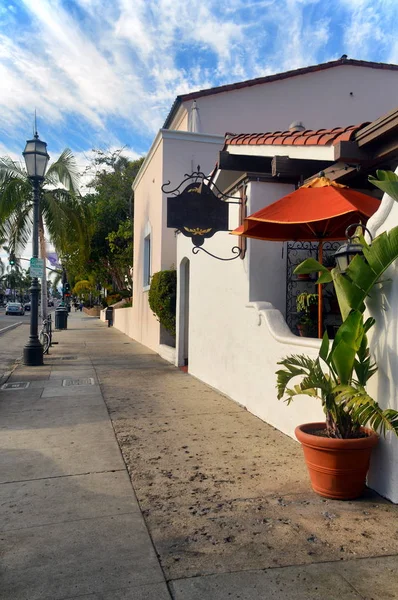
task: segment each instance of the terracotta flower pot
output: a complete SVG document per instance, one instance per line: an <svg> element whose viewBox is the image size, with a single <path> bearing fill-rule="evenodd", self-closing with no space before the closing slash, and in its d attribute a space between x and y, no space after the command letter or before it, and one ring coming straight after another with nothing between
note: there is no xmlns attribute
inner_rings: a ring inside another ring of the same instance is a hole
<svg viewBox="0 0 398 600"><path fill-rule="evenodd" d="M313 490L321 496L333 499L349 500L359 497L364 489L372 450L379 440L379 436L370 429L365 428L361 429L369 435L365 437L352 439L336 439L319 436L308 433L310 431L326 429L325 423L309 423L296 427L295 434L302 445L305 459L309 473Z"/></svg>

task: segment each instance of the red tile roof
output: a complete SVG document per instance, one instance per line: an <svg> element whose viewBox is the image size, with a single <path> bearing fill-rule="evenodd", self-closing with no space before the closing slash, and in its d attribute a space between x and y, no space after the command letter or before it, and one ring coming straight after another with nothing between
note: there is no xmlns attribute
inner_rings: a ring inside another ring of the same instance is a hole
<svg viewBox="0 0 398 600"><path fill-rule="evenodd" d="M295 145L318 146L333 145L341 141L348 141L353 139L357 131L369 124L366 122L355 126L337 127L330 129L308 130L293 132L289 130L272 132L247 134L226 134L225 145Z"/></svg>
<svg viewBox="0 0 398 600"><path fill-rule="evenodd" d="M328 69L344 65L377 69L390 70L398 70L398 65L353 59L349 59L344 55L336 60L318 64L258 78L197 91L177 96L164 123L163 128L168 129L172 122L173 118L182 102L207 96L240 89L286 79L314 72Z"/></svg>

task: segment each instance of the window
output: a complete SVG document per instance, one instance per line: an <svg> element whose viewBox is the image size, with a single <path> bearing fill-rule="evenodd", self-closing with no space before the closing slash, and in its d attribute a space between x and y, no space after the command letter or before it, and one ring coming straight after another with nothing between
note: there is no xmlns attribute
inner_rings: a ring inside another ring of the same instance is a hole
<svg viewBox="0 0 398 600"><path fill-rule="evenodd" d="M151 269L151 234L149 233L144 239L144 254L143 277L143 286L144 290L148 290L150 285Z"/></svg>

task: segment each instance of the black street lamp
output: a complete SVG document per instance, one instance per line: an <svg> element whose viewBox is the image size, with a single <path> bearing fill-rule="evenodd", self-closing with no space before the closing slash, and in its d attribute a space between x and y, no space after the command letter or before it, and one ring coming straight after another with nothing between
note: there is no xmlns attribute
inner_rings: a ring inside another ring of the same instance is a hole
<svg viewBox="0 0 398 600"><path fill-rule="evenodd" d="M43 182L49 158L47 151L47 144L39 139L38 133L36 132L33 139L27 141L23 154L25 161L28 176L33 185L33 225L32 258L38 258L39 252L39 221L40 199L40 186ZM30 366L38 366L43 364L43 348L38 337L38 311L39 289L38 277L32 278L32 285L30 289L31 295L31 308L30 331L29 341L25 346L23 350L23 356L24 364Z"/></svg>
<svg viewBox="0 0 398 600"><path fill-rule="evenodd" d="M335 253L334 256L337 265L341 273L344 274L352 260L357 255L363 255L363 247L360 241L360 236L367 232L372 243L373 239L371 233L365 226L359 223L355 223L347 227L345 234L347 238L347 242L341 245ZM349 232L355 227L353 235L349 235ZM357 232L358 228L362 229L361 233Z"/></svg>

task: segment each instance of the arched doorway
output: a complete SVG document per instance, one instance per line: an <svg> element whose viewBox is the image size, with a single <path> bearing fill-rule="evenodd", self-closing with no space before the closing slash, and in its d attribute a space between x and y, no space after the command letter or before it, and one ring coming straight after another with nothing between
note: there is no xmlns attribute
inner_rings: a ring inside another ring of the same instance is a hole
<svg viewBox="0 0 398 600"><path fill-rule="evenodd" d="M178 365L181 367L188 367L189 339L189 307L190 285L190 262L186 257L180 262L179 273L179 314L178 349Z"/></svg>

